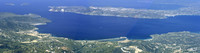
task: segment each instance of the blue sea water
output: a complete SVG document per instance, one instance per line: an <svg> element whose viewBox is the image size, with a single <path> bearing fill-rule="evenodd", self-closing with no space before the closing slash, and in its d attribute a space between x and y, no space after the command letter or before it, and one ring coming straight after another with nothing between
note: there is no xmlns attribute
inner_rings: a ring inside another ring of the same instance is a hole
<svg viewBox="0 0 200 53"><path fill-rule="evenodd" d="M144 3L140 3L134 2L130 0L125 1L119 0L120 1L104 0L55 0L50 0L52 1L46 0L5 0L0 0L0 12L12 12L18 14L23 14L32 13L40 15L43 17L50 19L52 22L46 25L36 26L40 29L37 31L44 33L50 33L54 35L55 36L61 37L65 37L78 40L91 40L102 39L119 37L123 36L127 37L131 39L144 39L151 38L150 35L153 34L159 34L171 32L188 31L195 32L199 32L200 30L200 25L198 24L200 21L200 16L182 16L170 17L167 19L145 19L125 18L121 17L103 16L96 16L84 15L72 13L60 13L48 12L48 6L97 6L108 6L119 7L136 8L141 9L139 8L152 9L168 9L166 10L176 9L181 6L173 5L172 5L150 4L153 2ZM14 6L9 6L4 4L6 3L13 3L17 4ZM29 3L29 5L24 6L20 6L21 3ZM155 6L159 6L160 7L155 7Z"/></svg>

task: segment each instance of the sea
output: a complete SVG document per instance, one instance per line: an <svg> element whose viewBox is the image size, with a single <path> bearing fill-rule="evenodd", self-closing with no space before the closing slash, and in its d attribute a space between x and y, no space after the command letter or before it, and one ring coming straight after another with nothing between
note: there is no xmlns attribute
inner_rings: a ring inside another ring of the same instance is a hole
<svg viewBox="0 0 200 53"><path fill-rule="evenodd" d="M31 13L40 15L52 21L46 25L35 26L39 28L39 30L38 31L42 33L50 33L54 36L59 37L64 37L76 40L93 40L104 39L122 37L127 37L130 39L146 39L151 38L150 35L157 34L161 34L171 32L189 31L194 32L199 32L200 30L200 16L189 16L185 15L181 16L170 17L166 19L150 19L130 18L119 17L109 16L99 16L85 15L73 13L50 12L47 10L49 10L48 6L82 6L89 7L87 6L107 7L122 7L127 8L144 9L165 10L172 10L180 8L185 6L166 4L156 4L154 3L155 1L136 2L132 0L82 0L0 0L0 12L9 12L23 15L24 14Z"/></svg>

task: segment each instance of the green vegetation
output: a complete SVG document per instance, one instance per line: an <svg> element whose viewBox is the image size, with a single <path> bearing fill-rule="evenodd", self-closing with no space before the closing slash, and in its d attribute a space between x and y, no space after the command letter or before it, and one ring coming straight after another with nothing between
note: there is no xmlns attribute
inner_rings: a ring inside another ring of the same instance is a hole
<svg viewBox="0 0 200 53"><path fill-rule="evenodd" d="M96 40L74 40L66 38L60 37L54 37L48 34L40 33L38 33L35 29L36 27L32 24L39 23L43 23L50 22L50 21L37 15L32 14L24 15L18 15L10 13L0 13L0 53L53 53L51 52L60 53L124 53L151 53L175 53L180 52L199 53L200 51L200 41L199 43L200 34L196 33L186 32L188 31L180 32L172 32L164 34L158 34L152 35L151 34L152 38L151 40L128 40L127 38L123 37L110 39Z"/></svg>

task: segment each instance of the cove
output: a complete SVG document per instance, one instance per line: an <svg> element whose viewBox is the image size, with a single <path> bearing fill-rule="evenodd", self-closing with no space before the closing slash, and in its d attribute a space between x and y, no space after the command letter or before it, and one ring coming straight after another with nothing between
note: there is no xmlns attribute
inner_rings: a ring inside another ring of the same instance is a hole
<svg viewBox="0 0 200 53"><path fill-rule="evenodd" d="M159 34L171 32L188 31L195 32L199 32L200 30L200 25L198 25L198 24L200 20L200 16L182 16L170 17L167 19L145 19L127 18L120 17L102 16L95 16L85 15L70 13L50 13L51 16L49 16L54 18L51 18L52 22L47 24L48 25L37 26L40 28L39 32L46 33L50 33L56 36L61 37L65 37L77 40L92 40L103 39L121 37L127 37L130 39L144 39L151 38L150 35L155 34Z"/></svg>

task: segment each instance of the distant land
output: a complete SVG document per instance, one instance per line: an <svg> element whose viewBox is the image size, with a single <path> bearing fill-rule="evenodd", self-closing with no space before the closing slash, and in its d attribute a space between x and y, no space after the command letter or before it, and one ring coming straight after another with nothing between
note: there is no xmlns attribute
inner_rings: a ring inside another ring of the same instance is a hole
<svg viewBox="0 0 200 53"><path fill-rule="evenodd" d="M10 6L26 6L30 4L28 3L23 3L19 4L11 3L5 3L5 5Z"/></svg>
<svg viewBox="0 0 200 53"><path fill-rule="evenodd" d="M188 7L182 8L175 10L160 10L144 9L138 9L130 8L114 7L97 7L89 6L91 7L75 6L49 6L50 9L48 10L51 12L68 12L80 14L87 15L92 15L105 16L109 16L124 17L138 18L153 19L165 19L169 17L172 17L182 15L200 15L200 7Z"/></svg>
<svg viewBox="0 0 200 53"><path fill-rule="evenodd" d="M50 34L46 33L41 33L35 30L39 29L33 24L40 25L39 23L43 23L50 22L50 20L44 18L38 15L32 14L19 15L11 13L0 13L0 53L178 53L176 52L183 53L199 53L200 51L200 41L199 43L200 34L198 33L193 33L188 31L178 32L171 32L163 34L157 34L151 35L152 39L140 40L130 40L125 37L113 38L109 39L95 40L73 40L68 38L60 37L55 37Z"/></svg>

